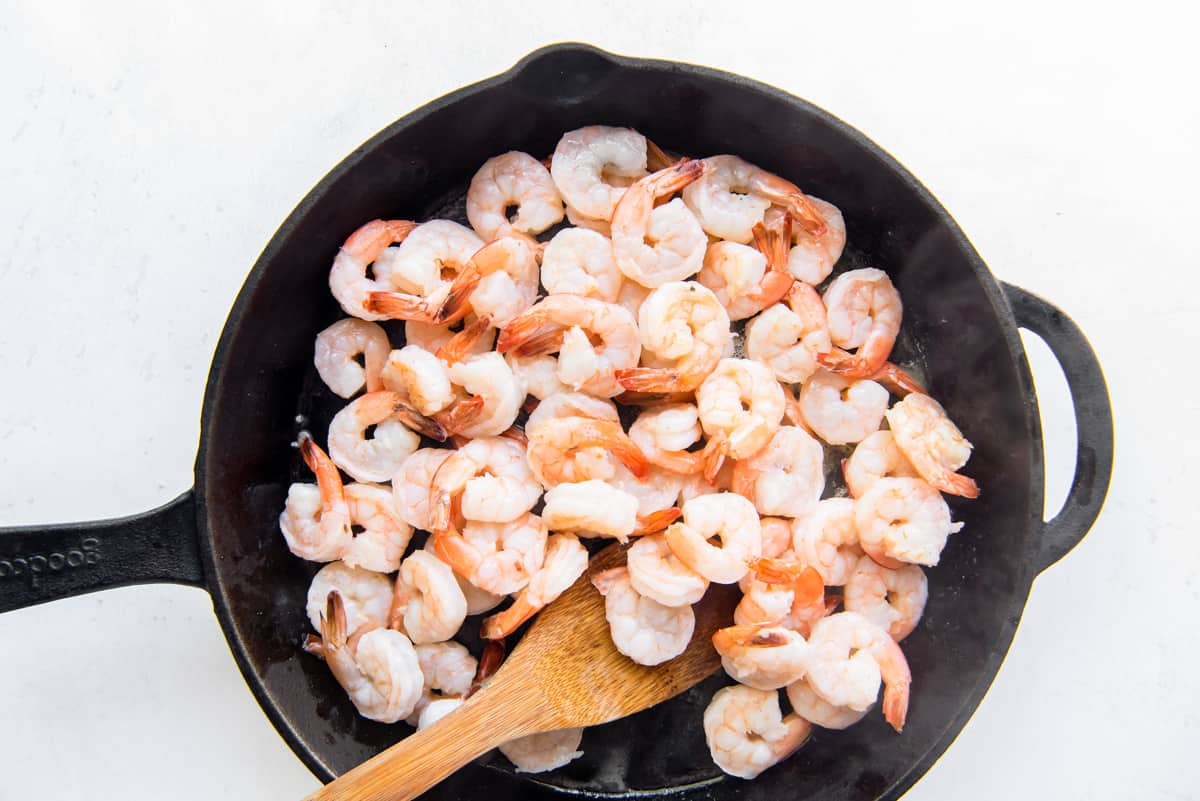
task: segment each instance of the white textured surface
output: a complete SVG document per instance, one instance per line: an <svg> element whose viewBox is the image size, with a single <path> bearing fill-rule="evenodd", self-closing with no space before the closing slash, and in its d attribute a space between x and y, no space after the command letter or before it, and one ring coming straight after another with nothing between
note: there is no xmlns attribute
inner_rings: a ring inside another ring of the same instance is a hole
<svg viewBox="0 0 1200 801"><path fill-rule="evenodd" d="M455 87L502 70L549 40L584 39L618 52L682 59L743 73L809 98L864 131L899 158L950 208L996 274L1060 303L1088 333L1106 368L1117 420L1117 465L1107 509L1088 540L1036 583L1010 654L989 695L950 751L906 797L913 799L1179 799L1200 797L1191 771L1200 739L1200 697L1194 671L1200 652L1200 538L1196 538L1194 432L1199 384L1189 351L1195 337L1200 115L1194 94L1196 12L1149 2L1124 11L1016 2L972 13L958 3L809 6L765 2L725 12L697 3L530 3L525 16L480 3L158 3L15 0L0 18L0 376L0 524L93 519L148 509L190 484L203 383L214 343L245 272L289 210L328 168L393 118ZM0 616L4 702L0 718L0 799L299 798L317 785L271 728L240 679L204 593L189 588L138 587L83 597ZM1073 429L1060 374L1038 342L1032 353L1048 427L1049 509L1064 497L1073 455Z"/></svg>

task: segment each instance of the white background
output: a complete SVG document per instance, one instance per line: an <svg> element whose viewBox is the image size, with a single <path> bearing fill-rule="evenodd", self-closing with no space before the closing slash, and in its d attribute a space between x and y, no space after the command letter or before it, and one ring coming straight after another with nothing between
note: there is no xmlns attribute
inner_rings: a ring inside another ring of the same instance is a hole
<svg viewBox="0 0 1200 801"><path fill-rule="evenodd" d="M503 70L527 52L553 40L582 39L622 53L680 59L743 73L810 99L864 131L906 164L951 210L997 276L1043 294L1065 308L1090 336L1107 371L1116 417L1117 463L1107 509L1084 544L1037 581L1011 651L990 693L951 750L906 797L915 799L1200 799L1193 772L1200 745L1200 699L1194 672L1200 651L1196 470L1196 235L1200 219L1196 23L1153 3L1117 6L1007 2L969 13L959 4L740 4L569 2L515 4L403 3L158 3L9 0L0 26L0 524L96 519L148 509L190 486L203 385L215 340L247 269L291 208L333 164L396 116L461 85ZM271 728L235 669L204 591L151 585L83 597L0 616L0 758L2 799L301 798L317 784ZM1032 355L1048 430L1049 512L1064 496L1073 461L1073 427L1061 374L1035 340Z"/></svg>

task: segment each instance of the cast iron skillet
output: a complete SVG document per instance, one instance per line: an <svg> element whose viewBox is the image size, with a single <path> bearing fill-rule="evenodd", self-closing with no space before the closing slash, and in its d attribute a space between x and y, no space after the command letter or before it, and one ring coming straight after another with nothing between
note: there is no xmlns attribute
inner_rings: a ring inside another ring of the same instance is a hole
<svg viewBox="0 0 1200 801"><path fill-rule="evenodd" d="M673 788L694 799L896 798L915 782L949 745L982 698L1006 653L1034 578L1079 542L1100 512L1112 464L1111 410L1100 366L1082 333L1060 310L1022 289L997 282L948 214L907 170L857 131L800 99L744 78L690 65L617 56L570 43L537 50L509 71L441 98L399 120L348 156L294 209L251 270L217 346L205 396L194 489L154 511L118 520L0 530L0 611L103 588L143 582L176 582L207 588L243 676L281 735L317 776L326 781L385 747L407 730L360 719L323 665L297 647L306 624L303 602L313 567L290 555L276 525L289 481L303 477L290 444L302 424L324 433L333 405L311 369L313 335L340 315L326 287L328 268L341 241L366 219L460 215L465 184L484 159L512 148L547 155L563 131L593 123L633 126L672 151L698 156L732 152L783 176L843 209L850 243L838 269L875 265L890 272L907 306L899 356L924 372L932 391L975 444L969 471L984 489L977 502L951 502L966 530L950 539L940 566L929 571L930 596L924 621L904 645L915 678L907 727L897 736L876 713L846 732L818 732L794 758L749 784L721 777L711 763L700 728L700 713L721 676L661 707L586 733L583 759L535 779L515 776L500 758L471 765L431 793L431 797L542 798L564 791L584 795L629 795ZM1078 462L1066 505L1054 519L1043 523L1043 457L1039 412L1018 327L1042 336L1064 368L1076 410Z"/></svg>

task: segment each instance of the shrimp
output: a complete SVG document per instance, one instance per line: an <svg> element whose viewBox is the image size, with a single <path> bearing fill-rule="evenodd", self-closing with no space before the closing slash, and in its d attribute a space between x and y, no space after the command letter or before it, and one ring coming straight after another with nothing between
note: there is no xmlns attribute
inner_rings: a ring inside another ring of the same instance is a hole
<svg viewBox="0 0 1200 801"><path fill-rule="evenodd" d="M751 242L753 226L764 218L764 214L772 204L781 206L799 221L815 236L825 236L825 221L806 195L795 185L731 154L706 157L704 175L683 191L683 200L693 212L706 232L718 238L744 244Z"/></svg>
<svg viewBox="0 0 1200 801"><path fill-rule="evenodd" d="M631 368L618 371L616 375L624 389L642 392L685 392L695 390L719 363L730 340L730 318L712 291L691 280L665 283L650 293L639 309L638 322L643 347L661 359L674 361L670 368L652 367Z"/></svg>
<svg viewBox="0 0 1200 801"><path fill-rule="evenodd" d="M377 277L386 277L395 288L391 291L376 291L369 293L365 304L368 311L393 319L417 320L428 323L443 324L458 321L472 309L467 301L474 286L464 286L454 281L484 244L471 230L449 220L434 220L418 225L399 247L383 255L374 265Z"/></svg>
<svg viewBox="0 0 1200 801"><path fill-rule="evenodd" d="M611 485L637 498L639 520L646 520L652 516L674 506L678 498L683 480L681 476L650 465L647 476L640 478L619 462L612 464L614 474L607 480Z"/></svg>
<svg viewBox="0 0 1200 801"><path fill-rule="evenodd" d="M284 509L279 518L280 529L291 552L303 559L314 561L332 561L340 558L351 545L353 537L350 526L350 509L345 499L342 481L336 465L313 441L306 432L300 435L298 445L305 463L316 476L318 484L294 483L289 487Z"/></svg>
<svg viewBox="0 0 1200 801"><path fill-rule="evenodd" d="M730 677L741 684L761 690L779 689L803 678L807 669L808 645L803 636L787 627L769 624L736 625L720 629L713 634L712 640L716 651L720 654L723 668Z"/></svg>
<svg viewBox="0 0 1200 801"><path fill-rule="evenodd" d="M406 344L417 346L431 353L436 353L451 342L458 333L446 324L432 324L414 320L406 320L404 327ZM487 328L480 337L470 343L469 353L485 353L492 350L495 338L496 328ZM478 323L479 318L469 313L463 320L464 328L470 327Z"/></svg>
<svg viewBox="0 0 1200 801"><path fill-rule="evenodd" d="M885 718L898 733L902 730L906 717L911 679L909 667L901 649L887 633L865 617L854 612L841 612L822 619L815 624L809 642L811 650L808 679L813 690L826 701L836 706L848 706L857 711L867 709L875 702L881 679L884 685L883 711Z"/></svg>
<svg viewBox="0 0 1200 801"><path fill-rule="evenodd" d="M497 606L504 600L506 596L490 593L481 589L472 584L461 576L455 573L455 578L464 595L467 605L467 615L475 615L489 611ZM437 537L431 536L426 539L422 549L436 557L435 542Z"/></svg>
<svg viewBox="0 0 1200 801"><path fill-rule="evenodd" d="M816 570L793 559L781 558L761 558L749 560L749 584L744 584L744 597L735 610L734 622L739 625L775 623L807 636L815 622L825 617L830 608L820 575Z"/></svg>
<svg viewBox="0 0 1200 801"><path fill-rule="evenodd" d="M791 228L791 218L785 215L780 226L769 229L760 222L754 225L753 235L757 251L752 251L744 245L728 242L717 242L708 247L702 269L696 279L714 292L732 320L742 320L750 317L784 298L796 282L787 270L787 249Z"/></svg>
<svg viewBox="0 0 1200 801"><path fill-rule="evenodd" d="M639 665L654 666L673 659L685 650L694 632L695 616L690 605L669 607L639 593L632 585L628 567L618 567L598 573L592 577L592 583L605 599L606 618L609 623L612 640L617 650Z"/></svg>
<svg viewBox="0 0 1200 801"><path fill-rule="evenodd" d="M677 403L653 407L643 411L629 429L629 437L650 463L665 470L684 475L699 472L703 467L704 453L686 450L701 440L702 433L697 406L690 403Z"/></svg>
<svg viewBox="0 0 1200 801"><path fill-rule="evenodd" d="M819 442L801 429L793 426L786 426L778 429L764 448L751 456L736 463L733 470L733 491L750 500L761 515L775 515L787 517L798 517L819 500L825 486L824 469L824 451Z"/></svg>
<svg viewBox="0 0 1200 801"><path fill-rule="evenodd" d="M857 443L879 429L888 405L889 396L886 389L874 381L850 379L826 370L818 370L800 390L799 403L804 420L816 435L830 445Z"/></svg>
<svg viewBox="0 0 1200 801"><path fill-rule="evenodd" d="M649 295L652 290L634 281L625 280L622 284L615 302L628 311L637 319L641 306Z"/></svg>
<svg viewBox="0 0 1200 801"><path fill-rule="evenodd" d="M807 202L824 223L825 233L816 237L804 226L793 226L790 251L787 258L788 270L797 280L813 286L818 285L829 276L841 255L846 243L846 230L842 213L837 207L812 195L807 195ZM767 220L772 215L768 211Z"/></svg>
<svg viewBox="0 0 1200 801"><path fill-rule="evenodd" d="M777 692L760 690L743 686L731 686L717 690L702 717L705 736L714 763L725 773L745 779L752 779L798 750L807 740L811 732L811 724L796 714L782 715Z"/></svg>
<svg viewBox="0 0 1200 801"><path fill-rule="evenodd" d="M837 706L826 701L814 691L806 679L802 679L787 686L787 696L794 712L815 725L829 729L845 729L861 720L870 709L856 710L847 706Z"/></svg>
<svg viewBox="0 0 1200 801"><path fill-rule="evenodd" d="M419 413L427 417L447 409L456 399L447 371L447 365L432 353L416 345L410 344L389 353L380 374L383 388L399 393Z"/></svg>
<svg viewBox="0 0 1200 801"><path fill-rule="evenodd" d="M805 283L795 282L786 297L786 305L782 303L771 306L749 321L745 330L745 347L747 356L770 367L780 381L788 383L801 383L806 381L819 369L818 354L830 351L831 344L826 325L826 314L823 302L815 289Z"/></svg>
<svg viewBox="0 0 1200 801"><path fill-rule="evenodd" d="M587 217L568 204L565 209L566 217L572 226L597 233L608 239L611 235L611 226L609 221ZM612 187L622 189L633 181L609 182Z"/></svg>
<svg viewBox="0 0 1200 801"><path fill-rule="evenodd" d="M576 727L532 734L503 743L497 748L516 768L518 773L539 773L561 768L584 754L580 749L584 728Z"/></svg>
<svg viewBox="0 0 1200 801"><path fill-rule="evenodd" d="M749 571L747 560L761 556L762 547L761 526L758 515L751 503L739 495L724 492L693 498L685 503L682 510L683 522L672 525L666 530L666 537L671 549L680 561L710 581L723 584L735 583ZM720 540L719 547L710 542L714 537Z"/></svg>
<svg viewBox="0 0 1200 801"><path fill-rule="evenodd" d="M665 535L660 533L639 538L627 551L627 565L631 585L638 593L667 607L674 607L694 604L702 598L710 583L706 579L681 562L670 549Z"/></svg>
<svg viewBox="0 0 1200 801"><path fill-rule="evenodd" d="M819 572L826 586L842 586L848 581L862 554L855 517L855 502L846 498L831 498L820 501L807 515L794 521L792 545L798 560L809 565Z"/></svg>
<svg viewBox="0 0 1200 801"><path fill-rule="evenodd" d="M442 642L451 639L461 626L467 614L466 600L448 565L427 552L419 550L409 555L401 564L395 585L389 623L391 628L401 630L416 644Z"/></svg>
<svg viewBox="0 0 1200 801"><path fill-rule="evenodd" d="M481 636L491 640L501 639L510 634L544 607L554 601L574 583L587 569L588 559L587 551L574 535L557 533L548 538L543 564L516 598L513 604L504 610L483 620Z"/></svg>
<svg viewBox="0 0 1200 801"><path fill-rule="evenodd" d="M733 462L723 460L712 479L706 478L704 472L684 475L679 498L681 504L693 498L730 490L732 485ZM709 443L718 446L722 445L721 440L717 439Z"/></svg>
<svg viewBox="0 0 1200 801"><path fill-rule="evenodd" d="M920 620L928 597L927 577L918 565L904 565L894 570L882 566L867 556L862 556L845 585L844 602L846 610L859 613L884 630L897 642L901 641L913 631Z"/></svg>
<svg viewBox="0 0 1200 801"><path fill-rule="evenodd" d="M856 498L864 495L878 479L886 477L918 477L917 472L895 443L892 430L880 430L871 434L857 444L853 452L842 464L843 472L850 495Z"/></svg>
<svg viewBox="0 0 1200 801"><path fill-rule="evenodd" d="M501 437L486 437L471 440L452 454L438 470L430 487L431 509L430 521L432 532L451 532L451 506L454 499L461 497L461 512L467 519L482 522L509 522L522 516L536 504L541 495L541 489L529 469L524 446L513 440Z"/></svg>
<svg viewBox="0 0 1200 801"><path fill-rule="evenodd" d="M543 401L561 393L568 393L569 389L559 379L557 373L557 361L554 356L541 354L532 356L521 356L514 351L510 351L504 356L514 376L523 384L527 394Z"/></svg>
<svg viewBox="0 0 1200 801"><path fill-rule="evenodd" d="M360 227L345 241L335 258L329 277L330 291L346 313L364 320L374 321L386 319L386 315L368 311L366 303L372 292L391 291L394 287L385 274L380 276L378 268L373 279L366 277L367 269L389 250L390 245L403 242L418 227L416 223L399 220L373 220Z"/></svg>
<svg viewBox="0 0 1200 801"><path fill-rule="evenodd" d="M828 327L832 342L840 349L857 348L853 355L837 349L817 357L822 365L849 378L869 378L887 362L900 328L902 313L901 297L886 273L873 267L848 271L836 277L825 291L823 299L826 306Z"/></svg>
<svg viewBox="0 0 1200 801"><path fill-rule="evenodd" d="M555 419L574 417L592 418L596 420L617 422L619 418L618 410L612 401L580 393L564 392L543 400L530 414L525 426L526 434L531 437L536 436L538 428L545 422Z"/></svg>
<svg viewBox="0 0 1200 801"><path fill-rule="evenodd" d="M349 634L386 627L392 598L392 582L384 574L361 568L352 567L339 560L323 566L312 579L306 598L306 609L309 620L315 631L321 631L321 614L325 609L330 592L336 590L340 595Z"/></svg>
<svg viewBox="0 0 1200 801"><path fill-rule="evenodd" d="M464 699L460 697L438 698L427 703L417 716L417 720L415 724L416 730L420 731L432 725L444 717L457 710L464 703ZM413 725L411 716L406 721L409 725Z"/></svg>
<svg viewBox="0 0 1200 801"><path fill-rule="evenodd" d="M343 561L349 566L364 568L382 573L389 573L397 570L412 533L411 527L401 519L390 488L372 484L354 483L344 486L344 496L349 509L351 526L361 526L363 531L357 534L342 556Z"/></svg>
<svg viewBox="0 0 1200 801"><path fill-rule="evenodd" d="M433 480L439 468L455 451L437 448L421 448L408 457L393 478L392 485L395 506L403 520L415 529L430 530L431 526L430 513L430 491Z"/></svg>
<svg viewBox="0 0 1200 801"><path fill-rule="evenodd" d="M603 397L616 396L623 389L616 379L615 371L636 366L641 350L636 320L620 306L593 299L564 294L547 296L503 328L495 349L501 353L520 348L537 334L540 339L563 329L578 329L583 335L584 353L576 345L570 355L560 353L558 372L559 378L574 390ZM598 345L591 342L592 336L599 340Z"/></svg>
<svg viewBox="0 0 1200 801"><path fill-rule="evenodd" d="M440 425L411 411L402 397L397 393L385 390L362 395L338 412L331 421L328 430L330 456L335 463L358 481L381 482L390 480L401 465L420 446L420 437L409 426L418 427L420 431L434 438L445 438L445 432ZM375 429L371 438L366 438L366 430L371 427Z"/></svg>
<svg viewBox="0 0 1200 801"><path fill-rule="evenodd" d="M466 210L470 225L483 240L490 241L513 230L528 234L538 234L562 220L564 212L563 202L547 168L538 160L523 152L511 151L486 160L474 176L467 191ZM512 206L517 207L511 215L507 210Z"/></svg>
<svg viewBox="0 0 1200 801"><path fill-rule="evenodd" d="M534 303L539 292L538 242L513 233L495 240L479 249L455 279L444 304L450 310L456 310L464 298L469 298L470 307L476 314L488 318L496 327L502 327Z"/></svg>
<svg viewBox="0 0 1200 801"><path fill-rule="evenodd" d="M423 680L416 653L410 640L402 633L384 628L374 629L362 635L355 649L349 648L347 621L340 593L335 590L329 593L325 613L321 619L322 651L326 662L337 680L346 691L359 714L369 719L384 723L394 723L407 717L421 696Z"/></svg>
<svg viewBox="0 0 1200 801"><path fill-rule="evenodd" d="M464 646L456 642L447 641L435 643L416 644L415 649L423 678L423 686L421 696L406 721L409 725L419 725L419 720L428 706L444 698L456 697L461 699L469 693L477 668L477 661Z"/></svg>
<svg viewBox="0 0 1200 801"><path fill-rule="evenodd" d="M497 352L473 356L450 366L447 372L450 381L464 390L469 395L482 401L482 407L471 416L465 425L458 426L456 432L468 437L481 437L497 435L509 428L515 421L526 395L524 388L502 357Z"/></svg>
<svg viewBox="0 0 1200 801"><path fill-rule="evenodd" d="M613 253L617 266L626 278L652 288L668 282L685 280L700 270L708 240L698 221L682 200L677 198L659 206L654 205L657 200L672 194L698 178L704 171L704 162L684 160L639 180L626 189L613 214L611 224Z"/></svg>
<svg viewBox="0 0 1200 801"><path fill-rule="evenodd" d="M541 267L541 281L549 294L564 293L574 294L609 302L617 302L624 277L614 262L611 242L604 236L593 231L580 228L569 228L560 231L546 244Z"/></svg>
<svg viewBox="0 0 1200 801"><path fill-rule="evenodd" d="M899 561L935 567L949 535L960 530L964 524L952 522L949 508L939 492L923 480L912 478L881 478L855 504L855 518L861 546L866 553L886 567L897 568Z"/></svg>
<svg viewBox="0 0 1200 801"><path fill-rule="evenodd" d="M542 565L545 555L548 531L541 517L527 513L513 521L505 523L467 522L461 534L436 535L433 539L436 554L471 584L489 593L504 595L517 592L527 585L531 577Z"/></svg>
<svg viewBox="0 0 1200 801"><path fill-rule="evenodd" d="M566 482L558 484L546 492L543 514L547 526L554 531L585 532L591 536L609 536L624 542L638 529L638 501L634 496L598 479L579 482Z"/></svg>
<svg viewBox="0 0 1200 801"><path fill-rule="evenodd" d="M344 318L332 324L317 335L314 348L314 364L320 377L333 392L343 398L350 398L365 386L368 392L381 389L380 374L390 349L386 333L379 325L356 318ZM356 360L360 355L363 360L361 364Z"/></svg>
<svg viewBox="0 0 1200 801"><path fill-rule="evenodd" d="M617 421L599 420L588 417L563 417L541 421L528 432L529 442L527 454L530 467L535 478L548 489L561 482L612 478L615 472L609 463L610 455L621 461L635 476L644 477L648 475L648 462ZM575 458L579 451L583 452L580 459Z"/></svg>
<svg viewBox="0 0 1200 801"><path fill-rule="evenodd" d="M602 126L588 126L565 133L558 143L551 160L550 173L567 206L583 217L604 221L611 220L618 202L625 192L613 179L639 179L647 173L647 147L645 138L633 129Z"/></svg>
<svg viewBox="0 0 1200 801"><path fill-rule="evenodd" d="M920 476L938 491L969 498L976 498L980 492L975 481L956 472L969 458L972 446L948 417L940 404L928 395L913 393L893 405L886 414L896 446Z"/></svg>
<svg viewBox="0 0 1200 801"><path fill-rule="evenodd" d="M696 396L700 420L705 433L711 438L722 437L724 453L735 459L743 459L751 456L764 448L779 429L784 410L784 399L782 390L769 368L748 359L724 358L698 388Z"/></svg>
<svg viewBox="0 0 1200 801"><path fill-rule="evenodd" d="M776 517L761 517L760 522L762 529L762 555L767 558L778 558L792 549L792 520Z"/></svg>

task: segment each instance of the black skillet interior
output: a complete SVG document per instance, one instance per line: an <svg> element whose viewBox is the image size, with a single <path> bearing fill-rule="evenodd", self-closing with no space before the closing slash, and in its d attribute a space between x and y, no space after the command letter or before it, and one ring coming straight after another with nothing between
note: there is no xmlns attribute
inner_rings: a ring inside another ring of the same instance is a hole
<svg viewBox="0 0 1200 801"><path fill-rule="evenodd" d="M550 787L591 796L691 788L688 798L893 798L913 783L949 743L978 703L1008 646L1031 582L1026 556L1042 504L1040 444L1031 433L1023 353L995 281L947 214L908 173L864 137L818 109L783 93L735 76L671 63L618 58L580 45L540 50L503 75L462 90L407 116L358 149L300 204L267 247L239 300L216 358L197 473L201 520L206 512L212 541L204 545L216 608L248 680L284 737L320 778L340 774L396 741L409 730L360 719L325 667L298 647L307 626L304 597L314 568L289 554L276 527L288 483L302 476L291 444L299 427L312 427L321 442L333 404L310 365L314 334L341 315L326 286L328 268L339 245L358 225L373 218L426 219L455 207L473 172L487 157L512 149L547 156L562 132L591 123L633 126L668 150L695 156L735 152L837 205L845 215L849 243L838 270L869 265L888 270L906 303L899 357L916 366L976 447L968 470L986 490L975 503L950 502L955 518L966 523L930 574L930 598L923 623L903 645L914 675L908 726L897 736L876 713L846 732L819 731L797 755L750 784L722 777L710 761L699 718L720 676L668 704L584 734L584 757L561 770L531 778L515 776L502 758L486 756L430 793L436 798L518 798L552 795ZM393 345L401 344L402 328L392 327Z"/></svg>

